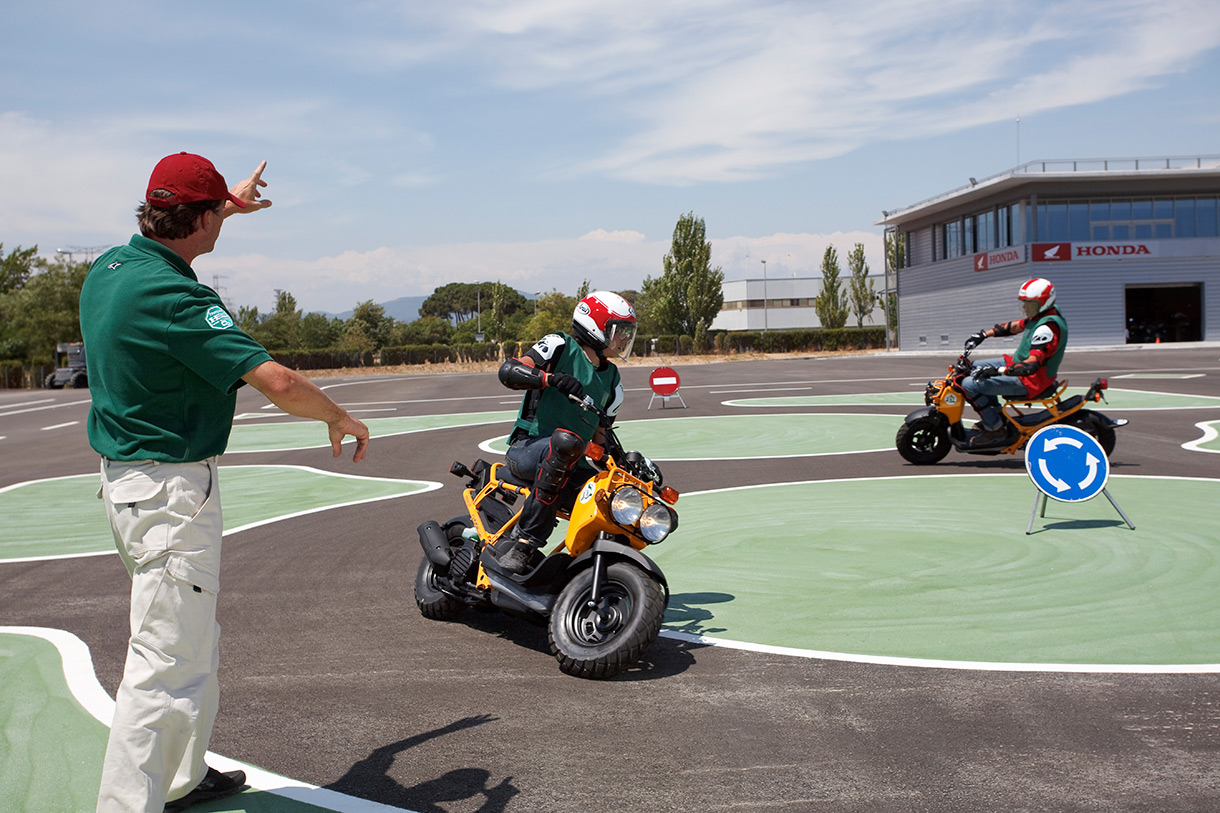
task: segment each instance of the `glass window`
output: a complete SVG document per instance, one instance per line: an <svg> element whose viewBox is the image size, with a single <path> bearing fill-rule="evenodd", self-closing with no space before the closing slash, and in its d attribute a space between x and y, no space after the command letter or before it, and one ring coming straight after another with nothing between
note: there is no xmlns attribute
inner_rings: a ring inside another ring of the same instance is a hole
<svg viewBox="0 0 1220 813"><path fill-rule="evenodd" d="M1196 237L1195 216L1195 199L1179 199L1175 201L1174 214L1174 234L1178 237Z"/></svg>
<svg viewBox="0 0 1220 813"><path fill-rule="evenodd" d="M962 255L961 229L961 221L953 221L944 225L945 258L950 259L958 257Z"/></svg>
<svg viewBox="0 0 1220 813"><path fill-rule="evenodd" d="M995 229L995 211L987 211L976 216L977 249L980 251L987 251L997 247Z"/></svg>
<svg viewBox="0 0 1220 813"><path fill-rule="evenodd" d="M1045 208L1047 213L1047 232L1044 239L1050 241L1069 240L1068 203L1056 203L1046 204Z"/></svg>
<svg viewBox="0 0 1220 813"><path fill-rule="evenodd" d="M1122 221L1131 219L1131 201L1127 200L1118 200L1116 201L1111 201L1111 212L1110 219L1113 221Z"/></svg>
<svg viewBox="0 0 1220 813"><path fill-rule="evenodd" d="M1166 220L1173 218L1173 200L1169 199L1158 199L1153 202L1153 219Z"/></svg>
<svg viewBox="0 0 1220 813"><path fill-rule="evenodd" d="M1135 239L1150 239L1152 236L1152 225L1147 223L1136 223L1134 229L1135 235Z"/></svg>
<svg viewBox="0 0 1220 813"><path fill-rule="evenodd" d="M1214 237L1218 236L1217 223L1217 198L1199 198L1196 203L1196 223L1197 237Z"/></svg>
<svg viewBox="0 0 1220 813"><path fill-rule="evenodd" d="M971 255L975 253L976 249L975 218L971 216L963 218L964 255Z"/></svg>
<svg viewBox="0 0 1220 813"><path fill-rule="evenodd" d="M1152 218L1152 201L1148 200L1136 200L1132 202L1132 219L1139 220L1146 220Z"/></svg>
<svg viewBox="0 0 1220 813"><path fill-rule="evenodd" d="M1009 245L1016 245L1025 242L1026 230L1020 218L1021 214L1020 204L1013 203L1009 208L1010 214L1008 218L1010 231L1007 237Z"/></svg>
<svg viewBox="0 0 1220 813"><path fill-rule="evenodd" d="M1089 204L1090 208L1089 218L1094 221L1110 221L1110 207L1108 199L1100 201L1093 201Z"/></svg>
<svg viewBox="0 0 1220 813"><path fill-rule="evenodd" d="M1130 238L1130 224L1116 224L1111 227L1111 240L1126 240Z"/></svg>
<svg viewBox="0 0 1220 813"><path fill-rule="evenodd" d="M1153 226L1153 236L1157 239L1167 239L1173 237L1173 223L1155 223Z"/></svg>
<svg viewBox="0 0 1220 813"><path fill-rule="evenodd" d="M1091 231L1091 239L1097 241L1104 241L1109 240L1110 234L1110 227L1106 225L1093 225Z"/></svg>
<svg viewBox="0 0 1220 813"><path fill-rule="evenodd" d="M1012 245L1010 219L1011 207L1001 207L997 213L997 226L996 243L997 247L1005 247Z"/></svg>
<svg viewBox="0 0 1220 813"><path fill-rule="evenodd" d="M1072 202L1068 208L1069 230L1069 239L1075 241L1083 241L1089 239L1089 208L1086 202Z"/></svg>

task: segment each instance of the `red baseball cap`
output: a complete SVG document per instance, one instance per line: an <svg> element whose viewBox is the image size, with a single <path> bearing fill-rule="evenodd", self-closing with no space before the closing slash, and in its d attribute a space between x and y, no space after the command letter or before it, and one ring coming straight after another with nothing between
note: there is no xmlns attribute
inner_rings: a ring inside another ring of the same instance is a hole
<svg viewBox="0 0 1220 813"><path fill-rule="evenodd" d="M243 209L248 204L231 194L223 177L209 160L198 155L182 152L164 157L155 167L150 178L145 200L156 208L168 208L176 205L201 201L218 200L228 201ZM157 189L163 189L173 193L167 197L153 197L152 192Z"/></svg>

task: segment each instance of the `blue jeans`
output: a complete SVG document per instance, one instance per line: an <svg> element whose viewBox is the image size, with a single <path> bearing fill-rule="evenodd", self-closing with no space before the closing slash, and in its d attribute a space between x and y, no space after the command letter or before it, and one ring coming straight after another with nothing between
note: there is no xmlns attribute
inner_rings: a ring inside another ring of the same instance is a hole
<svg viewBox="0 0 1220 813"><path fill-rule="evenodd" d="M520 536L537 547L544 545L556 524L556 515L559 510L570 511L583 485L595 472L578 459L568 471L568 476L560 488L557 500L545 504L538 497L538 489L533 487L523 506L522 515L518 525ZM522 438L512 444L506 452L506 460L509 469L516 478L532 483L538 479L540 466L551 453L551 437Z"/></svg>
<svg viewBox="0 0 1220 813"><path fill-rule="evenodd" d="M994 430L1002 426L1002 417L999 396L1026 397L1028 388L1017 376L997 375L987 379L964 378L962 384L969 398L980 413L980 422L984 430ZM1005 365L1003 357L973 362L973 369L986 366L1000 367Z"/></svg>

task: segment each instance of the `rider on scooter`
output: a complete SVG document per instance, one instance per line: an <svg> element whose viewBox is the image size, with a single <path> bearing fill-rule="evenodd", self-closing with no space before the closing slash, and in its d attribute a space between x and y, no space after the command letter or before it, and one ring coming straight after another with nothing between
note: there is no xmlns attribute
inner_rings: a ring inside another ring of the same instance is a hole
<svg viewBox="0 0 1220 813"><path fill-rule="evenodd" d="M513 574L525 572L535 551L542 547L555 526L557 510L570 508L587 477L580 477L586 445L591 441L601 442L605 435L596 415L577 406L568 398L590 396L612 421L625 395L616 365L606 359L606 353L628 359L636 333L636 317L630 304L617 294L600 290L581 299L573 313L572 334L556 333L543 337L520 358L504 361L498 372L500 382L510 389L526 391L505 458L514 477L533 484L517 525L506 540L513 545L498 558L502 567Z"/></svg>
<svg viewBox="0 0 1220 813"><path fill-rule="evenodd" d="M971 446L976 447L993 445L1007 440L1008 428L1004 423L999 404L999 396L1034 398L1041 395L1055 384L1055 378L1067 345L1068 333L1066 320L1055 307L1055 291L1051 281L1037 277L1021 285L1018 295L1026 317L978 331L966 340L966 351L972 350L990 336L1007 336L1023 333L1014 355L973 362L971 375L962 380L963 388L980 415L980 429L971 439Z"/></svg>

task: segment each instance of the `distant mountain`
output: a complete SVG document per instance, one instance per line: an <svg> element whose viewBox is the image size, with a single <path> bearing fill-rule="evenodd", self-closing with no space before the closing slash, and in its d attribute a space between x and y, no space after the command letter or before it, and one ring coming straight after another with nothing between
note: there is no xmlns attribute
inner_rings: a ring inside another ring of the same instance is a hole
<svg viewBox="0 0 1220 813"><path fill-rule="evenodd" d="M401 322L409 322L414 321L420 317L419 309L428 296L412 296L410 297L403 297L386 302L380 303L385 310L385 314ZM354 310L348 310L337 314L323 313L329 318L349 319L354 314Z"/></svg>
<svg viewBox="0 0 1220 813"><path fill-rule="evenodd" d="M396 298L390 301L380 303L385 310L386 315L404 323L414 321L420 317L419 310L428 295ZM350 319L355 310L348 310L337 314L322 312L327 318L338 318L344 320ZM531 301L536 298L532 292L519 291L526 299Z"/></svg>

